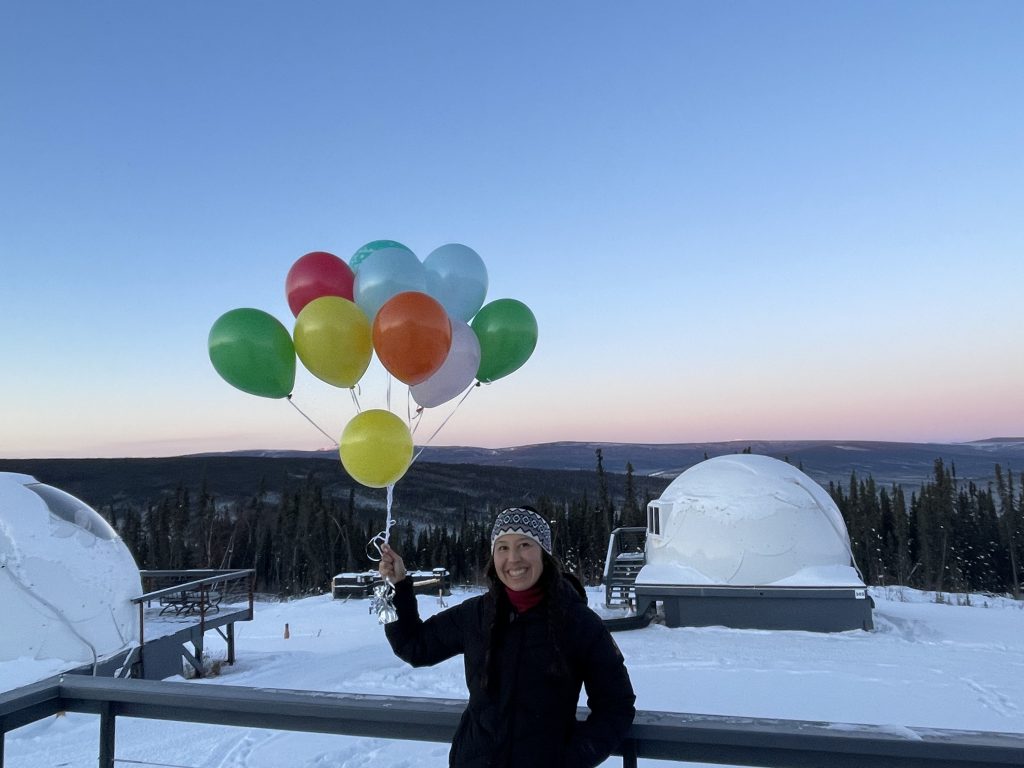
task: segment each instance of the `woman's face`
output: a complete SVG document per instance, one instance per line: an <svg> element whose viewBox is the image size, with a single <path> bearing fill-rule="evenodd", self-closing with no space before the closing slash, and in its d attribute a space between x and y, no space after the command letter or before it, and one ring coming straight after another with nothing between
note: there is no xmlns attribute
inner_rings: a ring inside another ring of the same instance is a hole
<svg viewBox="0 0 1024 768"><path fill-rule="evenodd" d="M542 548L535 540L527 536L512 533L499 536L495 542L493 554L494 565L499 579L505 586L514 591L521 591L529 589L537 583L543 571Z"/></svg>

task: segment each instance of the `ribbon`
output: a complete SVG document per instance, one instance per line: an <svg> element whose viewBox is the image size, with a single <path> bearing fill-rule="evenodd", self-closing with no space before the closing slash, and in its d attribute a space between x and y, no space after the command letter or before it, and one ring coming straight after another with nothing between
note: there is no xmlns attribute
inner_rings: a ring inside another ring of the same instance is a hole
<svg viewBox="0 0 1024 768"><path fill-rule="evenodd" d="M374 596L368 609L371 614L376 613L379 624L388 624L397 620L397 613L393 602L394 586L387 580L374 588ZM368 558L373 562L380 562L382 545L388 543L391 529L396 523L392 516L393 491L394 485L387 485L386 513L385 528L371 539L367 544L366 549ZM376 558L370 551L371 545L377 554Z"/></svg>

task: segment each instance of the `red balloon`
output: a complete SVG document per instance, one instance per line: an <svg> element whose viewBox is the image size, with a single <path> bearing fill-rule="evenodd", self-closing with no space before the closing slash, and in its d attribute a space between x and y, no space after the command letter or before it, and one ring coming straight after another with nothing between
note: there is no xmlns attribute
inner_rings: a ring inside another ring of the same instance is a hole
<svg viewBox="0 0 1024 768"><path fill-rule="evenodd" d="M302 309L313 300L325 296L338 296L353 302L354 272L342 259L328 252L317 251L308 253L298 259L289 270L286 280L286 294L289 306L294 316L298 316Z"/></svg>
<svg viewBox="0 0 1024 768"><path fill-rule="evenodd" d="M374 349L385 368L399 380L411 386L422 382L438 370L446 358L451 346L451 324L447 312L438 301L424 293L416 291L406 291L396 295L384 303L374 319L372 334Z"/></svg>

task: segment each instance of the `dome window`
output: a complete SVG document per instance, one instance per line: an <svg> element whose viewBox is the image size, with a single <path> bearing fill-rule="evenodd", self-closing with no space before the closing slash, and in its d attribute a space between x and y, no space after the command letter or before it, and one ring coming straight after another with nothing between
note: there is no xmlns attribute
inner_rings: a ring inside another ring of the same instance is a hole
<svg viewBox="0 0 1024 768"><path fill-rule="evenodd" d="M97 512L80 500L69 494L51 486L40 483L26 484L25 487L40 497L46 505L52 515L60 520L70 523L102 540L112 540L117 538L117 533Z"/></svg>

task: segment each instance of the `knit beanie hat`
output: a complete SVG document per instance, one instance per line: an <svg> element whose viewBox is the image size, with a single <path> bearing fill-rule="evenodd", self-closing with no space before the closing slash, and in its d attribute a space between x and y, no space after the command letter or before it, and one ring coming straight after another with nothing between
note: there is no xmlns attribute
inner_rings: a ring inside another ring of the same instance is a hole
<svg viewBox="0 0 1024 768"><path fill-rule="evenodd" d="M551 555L551 534L550 527L547 521L531 507L517 507L505 509L497 516L491 534L491 543L492 553L497 537L506 534L517 534L529 537L537 541L547 553Z"/></svg>

